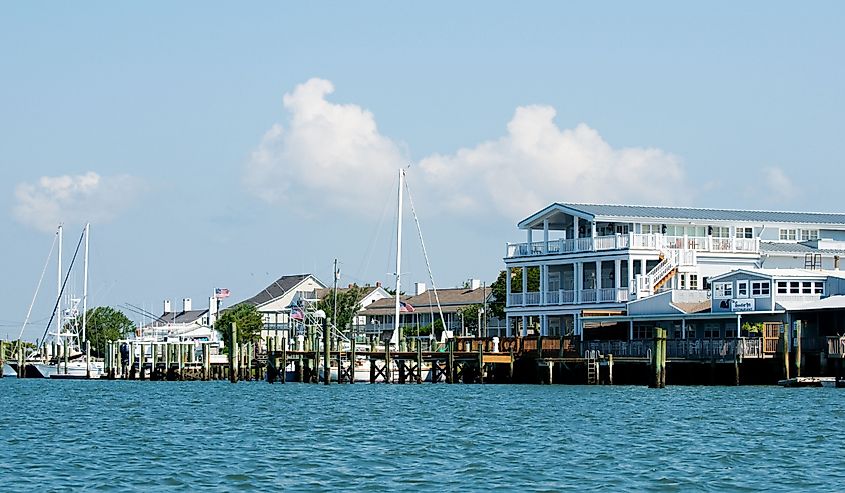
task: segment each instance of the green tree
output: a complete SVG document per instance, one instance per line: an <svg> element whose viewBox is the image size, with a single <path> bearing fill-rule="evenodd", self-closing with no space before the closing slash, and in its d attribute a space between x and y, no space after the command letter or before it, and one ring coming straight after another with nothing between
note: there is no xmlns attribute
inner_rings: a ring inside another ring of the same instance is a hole
<svg viewBox="0 0 845 493"><path fill-rule="evenodd" d="M459 309L458 313L462 318L463 325L469 335L477 333L479 318L479 314L483 309L483 305L479 304L471 304Z"/></svg>
<svg viewBox="0 0 845 493"><path fill-rule="evenodd" d="M86 318L86 337L91 342L92 353L101 356L105 354L107 342L125 338L134 332L136 326L127 316L120 311L108 306L102 306L87 310ZM81 327L81 321L76 321Z"/></svg>
<svg viewBox="0 0 845 493"><path fill-rule="evenodd" d="M335 297L335 291L331 290L318 303L317 307L325 312L327 317L331 318L338 329L342 331L347 329L351 324L355 316L361 308L361 299L365 291L356 285L353 285L346 289L338 291ZM334 313L336 299L337 314Z"/></svg>
<svg viewBox="0 0 845 493"><path fill-rule="evenodd" d="M253 342L260 337L260 332L263 326L262 316L255 306L250 304L242 303L223 311L221 315L214 324L214 329L220 333L225 345L230 345L231 337L232 333L231 328L233 322L237 324L238 338L239 343Z"/></svg>
<svg viewBox="0 0 845 493"><path fill-rule="evenodd" d="M491 286L492 298L489 307L492 316L501 319L505 317L505 310L507 295L506 270L501 270L497 279ZM539 291L540 281L540 271L539 267L527 267L527 289L530 293ZM522 292L522 268L514 268L511 272L511 285L513 292Z"/></svg>

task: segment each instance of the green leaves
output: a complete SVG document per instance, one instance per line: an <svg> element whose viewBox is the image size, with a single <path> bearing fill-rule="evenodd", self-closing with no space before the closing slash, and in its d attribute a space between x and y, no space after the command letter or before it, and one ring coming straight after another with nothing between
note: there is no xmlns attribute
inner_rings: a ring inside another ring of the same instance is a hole
<svg viewBox="0 0 845 493"><path fill-rule="evenodd" d="M92 353L101 356L105 354L106 344L107 342L125 338L130 335L135 329L135 324L119 310L106 306L102 306L87 310L86 318L86 337L91 343Z"/></svg>
<svg viewBox="0 0 845 493"><path fill-rule="evenodd" d="M328 317L332 319L337 327L342 331L346 329L351 324L354 317L361 308L360 300L365 294L364 289L354 285L346 289L337 292L335 297L335 292L332 290L318 302L318 308L324 311ZM334 313L335 305L335 298L336 300L337 314Z"/></svg>
<svg viewBox="0 0 845 493"><path fill-rule="evenodd" d="M263 326L263 322L261 314L254 305L244 303L235 306L222 312L221 316L217 320L214 325L214 329L220 332L225 345L231 345L231 328L233 322L237 324L238 336L238 342L243 343L255 341L260 338L260 332Z"/></svg>

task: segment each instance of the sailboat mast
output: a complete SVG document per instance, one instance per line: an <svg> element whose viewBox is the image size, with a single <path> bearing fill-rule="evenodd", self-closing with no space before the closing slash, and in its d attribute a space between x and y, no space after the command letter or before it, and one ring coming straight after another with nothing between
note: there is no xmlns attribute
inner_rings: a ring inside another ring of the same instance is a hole
<svg viewBox="0 0 845 493"><path fill-rule="evenodd" d="M82 325L81 340L79 341L80 347L82 347L86 338L87 307L88 279L89 251L89 245L90 223L87 223L85 229L85 239L84 262L83 293L83 298Z"/></svg>
<svg viewBox="0 0 845 493"><path fill-rule="evenodd" d="M400 313L401 261L402 222L402 206L403 194L404 170L400 168L399 173L398 200L397 219L397 239L396 262L395 312L393 338L392 342L398 344L402 337L399 321Z"/></svg>
<svg viewBox="0 0 845 493"><path fill-rule="evenodd" d="M58 240L57 274L57 299L60 299L62 294L62 251L63 231L63 227L60 223L57 230ZM62 326L62 312L61 302L58 302L55 314L57 321L55 342L59 345L60 341L59 334L61 334Z"/></svg>

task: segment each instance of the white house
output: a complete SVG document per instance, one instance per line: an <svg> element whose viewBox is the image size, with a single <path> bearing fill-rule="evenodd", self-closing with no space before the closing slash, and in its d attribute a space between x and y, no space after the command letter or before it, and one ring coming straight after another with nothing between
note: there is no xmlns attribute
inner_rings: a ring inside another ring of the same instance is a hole
<svg viewBox="0 0 845 493"><path fill-rule="evenodd" d="M302 296L306 293L311 294L317 289L326 287L321 281L311 274L299 274L283 276L276 280L254 296L237 304L252 304L262 315L264 326L261 334L263 339L272 334L287 335L287 331L290 325L290 307L292 302L297 295Z"/></svg>
<svg viewBox="0 0 845 493"><path fill-rule="evenodd" d="M643 300L665 291L688 291L659 301L700 304L702 292L705 297L712 279L738 269L750 270L765 268L838 269L840 257L845 254L845 214L786 212L669 207L554 203L521 221L518 226L526 235L525 242L508 244L504 260L507 271L506 321L509 333L585 336L581 318L627 317L631 301ZM539 272L539 285L532 285L532 271ZM512 281L518 273L521 280L517 285ZM754 287L750 284L744 288L753 293Z"/></svg>

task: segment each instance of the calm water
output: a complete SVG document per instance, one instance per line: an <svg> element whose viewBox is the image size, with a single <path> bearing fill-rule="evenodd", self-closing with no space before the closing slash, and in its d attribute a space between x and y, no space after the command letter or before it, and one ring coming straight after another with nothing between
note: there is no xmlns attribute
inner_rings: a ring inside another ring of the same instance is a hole
<svg viewBox="0 0 845 493"><path fill-rule="evenodd" d="M0 379L0 484L4 491L103 491L367 490L561 490L744 491L765 490L842 491L845 486L843 440L845 389L786 389L763 387L675 387L661 390L633 387L414 385L315 385L247 383L100 382L24 380Z"/></svg>

